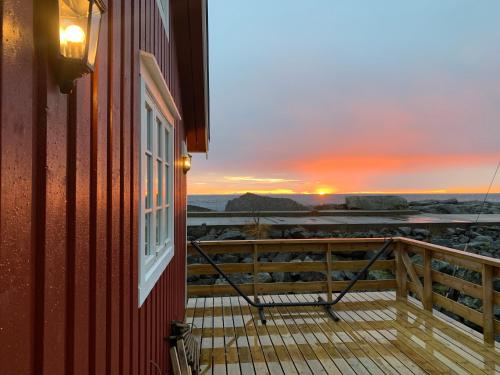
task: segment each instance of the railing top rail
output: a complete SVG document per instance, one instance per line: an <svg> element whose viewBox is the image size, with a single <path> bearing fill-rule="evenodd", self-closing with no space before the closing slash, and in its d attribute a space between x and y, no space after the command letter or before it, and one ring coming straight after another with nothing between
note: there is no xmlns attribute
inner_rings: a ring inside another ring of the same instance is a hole
<svg viewBox="0 0 500 375"><path fill-rule="evenodd" d="M219 246L242 245L264 244L267 245L278 245L283 244L287 245L292 244L310 244L314 243L323 244L333 243L340 244L375 243L382 243L392 237L381 238L334 238L300 239L272 239L250 240L232 240L200 241L205 246ZM395 241L398 238L394 237Z"/></svg>
<svg viewBox="0 0 500 375"><path fill-rule="evenodd" d="M448 255L453 257L476 262L482 264L489 265L500 269L500 259L493 258L485 256L459 250L446 247L412 239L401 237L394 239L399 242L403 243L407 245L412 245L421 249L426 249L431 251L437 253Z"/></svg>

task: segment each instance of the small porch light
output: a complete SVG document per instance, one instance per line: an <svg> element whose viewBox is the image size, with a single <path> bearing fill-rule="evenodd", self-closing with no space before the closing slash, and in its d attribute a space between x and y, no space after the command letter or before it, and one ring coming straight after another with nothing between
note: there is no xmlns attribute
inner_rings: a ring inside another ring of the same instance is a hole
<svg viewBox="0 0 500 375"><path fill-rule="evenodd" d="M101 0L59 0L59 55L60 65L58 68L60 90L64 93L70 93L73 88L75 79L93 71L95 63L101 20L105 7Z"/></svg>
<svg viewBox="0 0 500 375"><path fill-rule="evenodd" d="M182 155L182 164L183 172L186 174L191 168L191 161L192 157L189 153Z"/></svg>

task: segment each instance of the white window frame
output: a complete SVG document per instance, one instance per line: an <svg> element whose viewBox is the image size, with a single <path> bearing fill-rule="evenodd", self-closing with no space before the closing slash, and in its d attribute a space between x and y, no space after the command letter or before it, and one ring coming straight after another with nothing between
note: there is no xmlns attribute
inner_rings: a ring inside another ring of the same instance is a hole
<svg viewBox="0 0 500 375"><path fill-rule="evenodd" d="M156 0L156 3L159 10L160 15L167 38L170 39L170 35L169 31L170 27L170 0Z"/></svg>
<svg viewBox="0 0 500 375"><path fill-rule="evenodd" d="M140 87L141 140L140 144L139 187L140 198L139 207L139 239L138 254L139 258L138 287L138 297L139 307L141 306L173 257L175 252L174 231L174 193L175 133L175 120L181 118L154 56L141 51ZM146 179L148 172L146 155L151 155L152 160L150 208L146 208L145 200L147 189ZM147 214L150 214L150 234L149 238L150 254L146 254L146 234L145 227ZM158 206L157 195L159 187L157 182L158 170L158 163L161 163L162 177L161 185L162 189L160 204ZM156 229L156 214L158 210L162 216L160 221L167 224L160 227L160 244L156 243L157 236ZM148 149L148 108L151 109L151 130L150 145ZM162 124L160 133L162 140L158 146L158 123ZM168 145L164 144L167 137Z"/></svg>

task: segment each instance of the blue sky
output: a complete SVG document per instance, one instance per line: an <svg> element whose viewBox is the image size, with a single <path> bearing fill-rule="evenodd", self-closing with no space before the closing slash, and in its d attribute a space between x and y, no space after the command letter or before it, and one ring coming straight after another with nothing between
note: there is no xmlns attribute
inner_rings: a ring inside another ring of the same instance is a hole
<svg viewBox="0 0 500 375"><path fill-rule="evenodd" d="M212 140L208 160L202 155L195 156L189 180L189 193L288 192L348 192L371 191L409 192L439 191L446 192L483 191L500 157L500 1L490 0L349 1L331 0L209 0L210 92Z"/></svg>

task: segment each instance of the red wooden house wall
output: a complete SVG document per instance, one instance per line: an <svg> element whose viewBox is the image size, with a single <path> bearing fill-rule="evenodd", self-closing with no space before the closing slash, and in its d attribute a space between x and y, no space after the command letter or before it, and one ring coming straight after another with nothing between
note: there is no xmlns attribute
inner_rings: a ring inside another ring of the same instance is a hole
<svg viewBox="0 0 500 375"><path fill-rule="evenodd" d="M54 78L54 65L50 57L50 46L57 37L58 29L51 23L57 2L49 0L3 0L0 4L1 25L0 88L0 374L156 374L152 360L164 371L169 371L168 345L164 339L169 333L170 320L184 318L185 296L185 230L186 178L177 162L175 169L175 256L142 306L138 308L138 176L140 135L139 98L139 49L154 53L182 116L191 114L183 113L175 34L171 28L169 40L163 28L156 0L109 0L101 28L95 72L78 80L75 90L69 95L61 94ZM180 158L185 132L183 121L176 121L175 158Z"/></svg>

